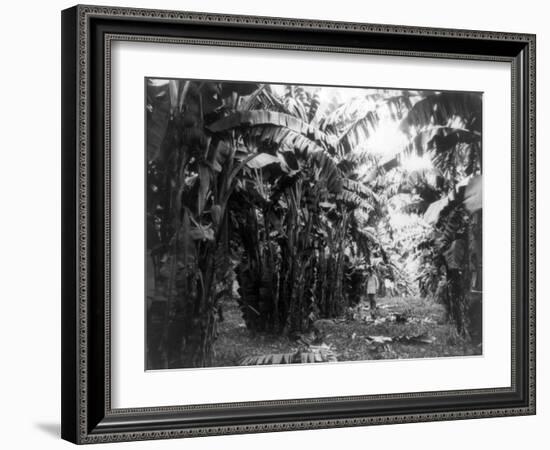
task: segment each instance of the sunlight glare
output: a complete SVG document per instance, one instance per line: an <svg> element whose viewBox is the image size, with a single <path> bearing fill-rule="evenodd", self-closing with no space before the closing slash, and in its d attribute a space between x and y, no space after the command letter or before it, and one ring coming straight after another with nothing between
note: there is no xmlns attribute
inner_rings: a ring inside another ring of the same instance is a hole
<svg viewBox="0 0 550 450"><path fill-rule="evenodd" d="M433 168L432 160L429 154L427 152L421 156L416 155L412 155L402 158L401 162L401 166L405 171L410 172L426 170Z"/></svg>
<svg viewBox="0 0 550 450"><path fill-rule="evenodd" d="M407 143L407 138L401 131L399 128L399 122L394 120L389 115L381 117L380 121L377 125L376 131L371 136L366 143L366 147L372 152L380 156L389 157L393 156L402 150Z"/></svg>

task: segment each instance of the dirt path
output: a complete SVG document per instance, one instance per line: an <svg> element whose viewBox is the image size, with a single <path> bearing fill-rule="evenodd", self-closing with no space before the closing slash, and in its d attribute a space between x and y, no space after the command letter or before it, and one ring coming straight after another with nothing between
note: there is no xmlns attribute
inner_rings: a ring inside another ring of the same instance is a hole
<svg viewBox="0 0 550 450"><path fill-rule="evenodd" d="M239 365L243 358L250 356L307 351L308 343L329 346L338 361L351 361L385 359L431 358L436 357L481 355L481 347L467 342L459 337L452 326L445 322L443 306L418 298L403 298L395 297L379 299L376 317L373 321L365 303L361 303L342 318L329 320L321 320L317 322L318 332L296 340L290 340L285 337L260 334L253 335L246 329L236 302L229 302L224 305L224 321L219 326L219 335L214 347L215 356L213 366L230 366Z"/></svg>

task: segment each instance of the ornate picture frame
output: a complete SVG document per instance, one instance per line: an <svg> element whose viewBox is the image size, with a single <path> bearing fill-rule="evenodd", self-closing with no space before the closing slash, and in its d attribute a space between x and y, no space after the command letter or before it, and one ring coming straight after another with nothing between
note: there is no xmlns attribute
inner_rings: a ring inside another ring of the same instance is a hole
<svg viewBox="0 0 550 450"><path fill-rule="evenodd" d="M535 36L528 34L428 28L340 22L90 6L78 6L62 11L62 438L78 444L338 427L535 414ZM113 43L122 41L175 45L183 43L194 45L325 52L403 57L506 62L511 66L511 227L512 231L511 336L511 385L485 388L288 399L126 408L113 408L111 337L115 324L111 322L111 184L113 175L111 171L111 50Z"/></svg>

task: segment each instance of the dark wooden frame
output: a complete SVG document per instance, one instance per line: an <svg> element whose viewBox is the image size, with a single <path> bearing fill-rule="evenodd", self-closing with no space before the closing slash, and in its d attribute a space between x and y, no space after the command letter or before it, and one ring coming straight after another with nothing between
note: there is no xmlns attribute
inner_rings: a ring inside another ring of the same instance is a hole
<svg viewBox="0 0 550 450"><path fill-rule="evenodd" d="M380 424L535 414L535 35L522 34L240 16L88 6L76 6L62 12L62 437L76 443L87 443ZM114 40L133 40L164 43L190 42L200 45L219 45L445 58L508 61L512 67L512 323L512 386L504 388L312 399L291 399L286 401L125 409L112 409L110 399L110 140L110 43Z"/></svg>

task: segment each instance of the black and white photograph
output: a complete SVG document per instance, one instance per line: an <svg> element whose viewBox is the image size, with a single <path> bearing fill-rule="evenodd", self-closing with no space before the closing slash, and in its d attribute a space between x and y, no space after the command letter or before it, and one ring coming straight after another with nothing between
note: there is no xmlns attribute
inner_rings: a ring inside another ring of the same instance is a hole
<svg viewBox="0 0 550 450"><path fill-rule="evenodd" d="M187 368L351 362L355 361L482 356L482 339L482 92L444 91L405 88L325 86L213 80L145 78L146 163L146 322L145 365L147 370Z"/></svg>

